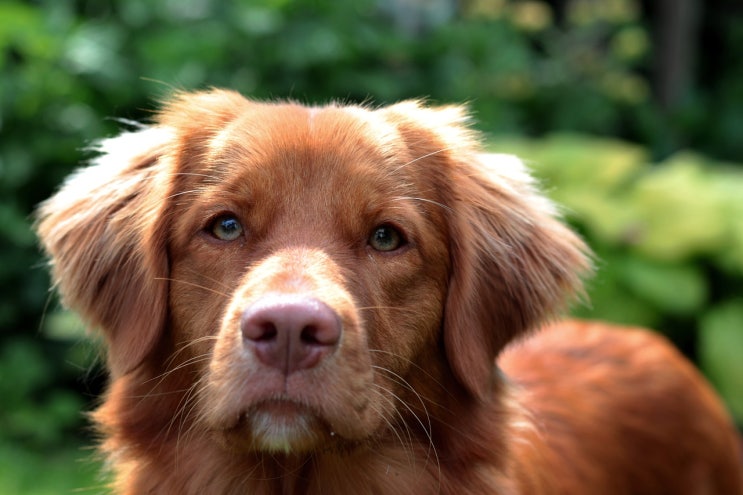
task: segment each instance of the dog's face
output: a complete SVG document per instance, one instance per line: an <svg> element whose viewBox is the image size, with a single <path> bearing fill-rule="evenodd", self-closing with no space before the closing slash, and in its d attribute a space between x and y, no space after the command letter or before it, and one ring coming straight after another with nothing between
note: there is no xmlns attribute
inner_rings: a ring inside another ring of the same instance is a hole
<svg viewBox="0 0 743 495"><path fill-rule="evenodd" d="M378 110L336 106L310 108L292 104L257 104L231 93L213 92L178 97L163 110L155 127L109 142L99 163L80 174L42 208L39 229L66 302L106 332L113 380L148 365L162 374L185 373L189 395L172 414L191 417L195 428L213 432L225 447L235 451L304 452L352 445L388 434L405 435L401 424L424 423L426 413L447 393L486 401L495 355L509 340L539 323L577 289L586 263L581 242L555 219L550 204L536 194L516 159L480 154L458 108L427 109L410 102Z"/></svg>
<svg viewBox="0 0 743 495"><path fill-rule="evenodd" d="M444 207L431 174L426 174L387 124L364 121L346 109L311 110L294 105L253 106L205 144L204 157L181 170L174 192L182 192L167 214L172 223L170 291L171 324L178 348L192 346L189 355L210 357L199 362L204 381L200 403L204 421L236 447L289 451L316 448L319 442L356 441L366 437L395 411L410 366L421 365L420 357L440 332L449 263Z"/></svg>

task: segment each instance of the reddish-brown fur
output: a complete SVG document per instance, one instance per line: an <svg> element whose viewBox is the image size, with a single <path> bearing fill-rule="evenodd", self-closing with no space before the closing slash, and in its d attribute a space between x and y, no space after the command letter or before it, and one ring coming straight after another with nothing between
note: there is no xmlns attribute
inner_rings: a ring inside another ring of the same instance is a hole
<svg viewBox="0 0 743 495"><path fill-rule="evenodd" d="M104 142L96 164L79 172L40 209L38 229L63 300L106 336L111 383L103 404L93 415L115 476L115 493L128 495L325 494L743 494L736 433L721 404L699 374L664 339L644 331L567 321L531 334L578 292L589 265L584 244L559 222L550 203L537 192L516 158L483 154L459 107L427 108L412 101L377 110L336 105L310 108L292 103L257 103L225 90L179 95L166 105L152 127ZM299 344L278 344L254 318L277 310L322 320ZM381 225L385 237L399 231L404 241L386 252L370 239ZM308 354L281 362L297 348Z"/></svg>

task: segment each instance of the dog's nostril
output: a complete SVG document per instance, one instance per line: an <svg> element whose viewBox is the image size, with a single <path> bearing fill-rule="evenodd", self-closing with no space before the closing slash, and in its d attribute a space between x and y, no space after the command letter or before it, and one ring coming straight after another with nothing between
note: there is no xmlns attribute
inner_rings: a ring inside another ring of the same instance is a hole
<svg viewBox="0 0 743 495"><path fill-rule="evenodd" d="M317 328L311 325L303 328L300 334L300 340L304 343L310 345L314 345L319 344L321 345L317 338Z"/></svg>
<svg viewBox="0 0 743 495"><path fill-rule="evenodd" d="M311 324L304 327L300 334L300 341L306 345L327 346L333 346L337 344L340 335L338 331L339 325L336 318L333 319L324 323L322 321L317 324Z"/></svg>
<svg viewBox="0 0 743 495"><path fill-rule="evenodd" d="M259 318L249 318L247 321L244 317L241 323L241 328L244 338L257 342L268 342L277 338L278 331L274 322L269 320L263 321Z"/></svg>
<svg viewBox="0 0 743 495"><path fill-rule="evenodd" d="M334 350L340 340L341 330L340 321L335 312L322 302L310 297L295 295L271 295L257 301L247 308L243 313L241 321L241 330L245 344L263 364L283 371L288 374L301 369L307 369L313 367Z"/></svg>
<svg viewBox="0 0 743 495"><path fill-rule="evenodd" d="M260 341L267 341L274 340L277 335L277 330L275 325L271 322L265 322L260 328L261 332L255 340Z"/></svg>

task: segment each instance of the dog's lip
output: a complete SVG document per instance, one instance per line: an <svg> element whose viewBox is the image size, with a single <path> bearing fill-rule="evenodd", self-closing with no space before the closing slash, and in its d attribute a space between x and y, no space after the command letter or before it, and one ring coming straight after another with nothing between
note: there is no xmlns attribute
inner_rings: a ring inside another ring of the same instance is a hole
<svg viewBox="0 0 743 495"><path fill-rule="evenodd" d="M325 423L322 414L310 405L290 398L281 397L263 400L241 411L237 416L232 425L227 428L236 427L255 417L269 417L275 420L288 423L298 421L302 419L307 420L318 421Z"/></svg>
<svg viewBox="0 0 743 495"><path fill-rule="evenodd" d="M317 416L309 407L292 400L286 399L269 399L253 405L247 408L237 411L232 416L222 417L221 424L215 429L225 431L240 429L253 417L259 414L287 420L288 421L304 416Z"/></svg>
<svg viewBox="0 0 743 495"><path fill-rule="evenodd" d="M230 450L239 451L298 453L303 452L329 452L346 453L352 450L364 440L357 435L348 435L341 425L336 429L332 423L310 404L305 404L299 401L286 398L276 399L272 398L253 405L228 419L224 418L221 426L213 429L217 439Z"/></svg>
<svg viewBox="0 0 743 495"><path fill-rule="evenodd" d="M250 411L243 414L249 414L259 412L277 417L284 417L288 418L295 417L299 415L315 415L311 408L306 405L301 404L293 400L281 398L279 399L272 399L264 401L251 408Z"/></svg>

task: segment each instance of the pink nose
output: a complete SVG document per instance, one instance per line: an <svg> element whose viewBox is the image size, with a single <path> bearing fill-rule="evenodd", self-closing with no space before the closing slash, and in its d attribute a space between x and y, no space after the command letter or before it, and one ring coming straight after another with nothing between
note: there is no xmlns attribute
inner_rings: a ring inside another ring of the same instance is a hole
<svg viewBox="0 0 743 495"><path fill-rule="evenodd" d="M264 364L279 370L288 375L296 371L312 368L336 348L341 336L341 324L335 312L319 300L310 297L298 295L271 295L258 300L245 309L241 318L241 328L245 345L253 350L258 359Z"/></svg>

